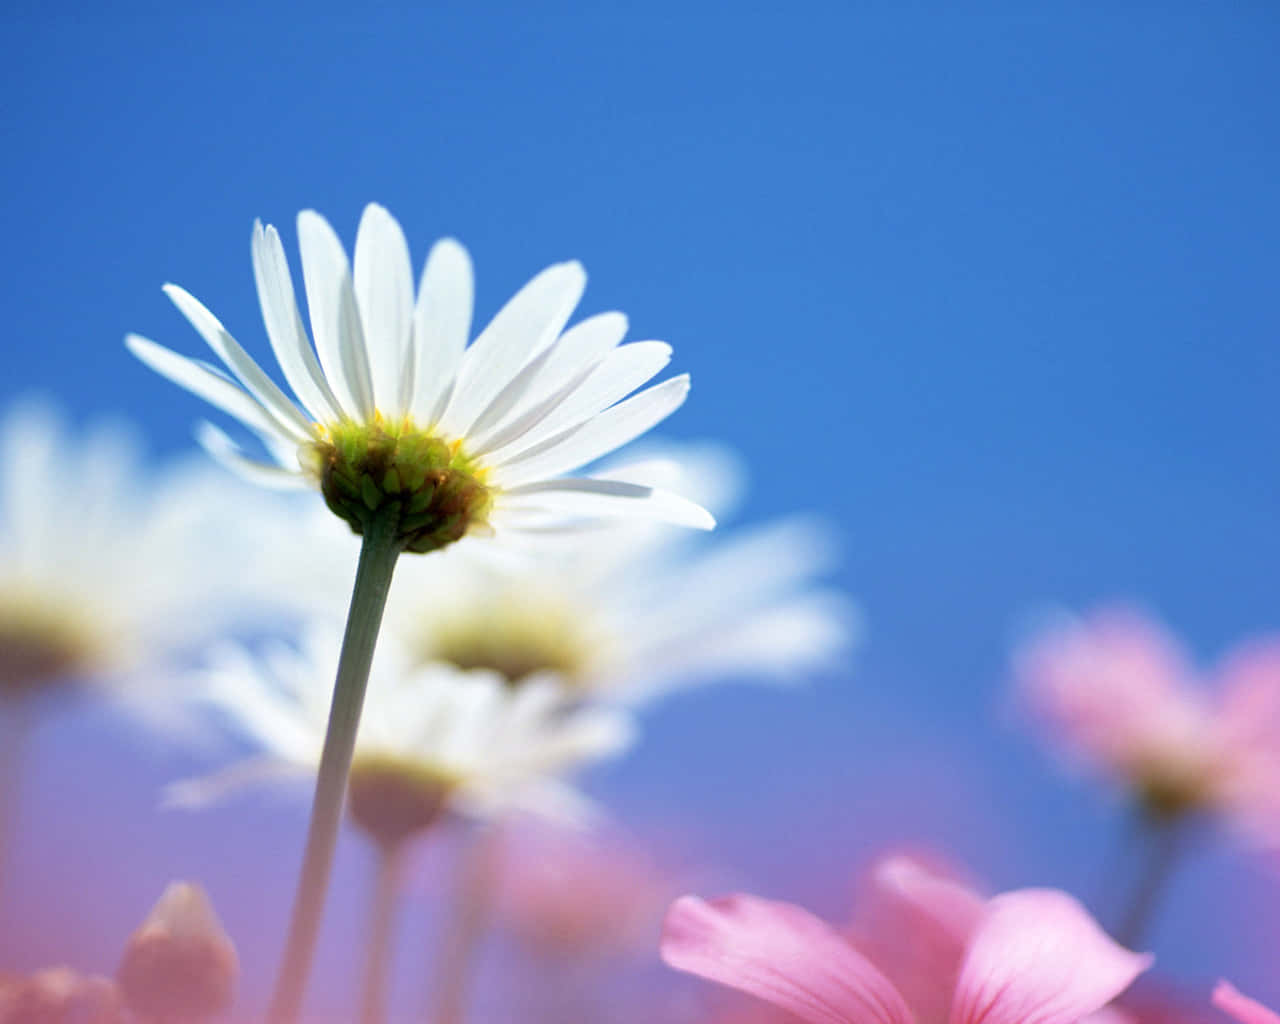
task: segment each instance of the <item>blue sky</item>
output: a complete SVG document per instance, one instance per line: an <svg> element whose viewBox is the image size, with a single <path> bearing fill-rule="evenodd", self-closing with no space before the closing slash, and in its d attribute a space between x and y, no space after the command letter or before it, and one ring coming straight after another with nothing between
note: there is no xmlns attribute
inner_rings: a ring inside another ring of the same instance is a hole
<svg viewBox="0 0 1280 1024"><path fill-rule="evenodd" d="M125 5L89 12L5 9L0 215L8 239L0 291L9 333L0 400L43 389L84 417L121 410L140 420L157 455L186 451L198 404L127 358L120 340L131 329L191 353L199 342L158 291L170 279L198 294L253 351L266 357L247 254L253 218L280 224L291 250L296 210L315 206L350 240L364 203L383 201L403 223L418 261L439 234L459 236L475 256L482 316L547 262L579 257L592 275L582 311L627 310L636 336L668 339L695 387L668 436L725 439L743 452L754 476L745 521L808 509L833 521L847 537L842 583L866 606L870 642L853 669L796 692L709 690L659 711L640 758L600 782L637 819L661 817L680 779L679 819L700 824L707 854L738 865L746 883L818 904L822 896L783 868L807 857L825 879L900 833L950 844L999 884L1092 885L1112 844L1115 812L1086 787L1065 783L1001 714L1008 645L1029 608L1129 596L1159 611L1208 659L1241 637L1280 626L1277 455L1280 368L1274 278L1280 222L1277 46L1280 12L1266 4L708 5L378 5L367 11L231 7L212 13ZM1280 887L1245 856L1208 854L1186 870L1155 939L1163 963L1200 987L1224 971L1280 1002L1251 943L1276 942ZM93 729L85 763L120 765L121 786L147 773ZM45 786L74 785L67 740L49 730ZM782 848L765 837L787 831L804 838ZM890 782L907 778L923 792L911 799Z"/></svg>

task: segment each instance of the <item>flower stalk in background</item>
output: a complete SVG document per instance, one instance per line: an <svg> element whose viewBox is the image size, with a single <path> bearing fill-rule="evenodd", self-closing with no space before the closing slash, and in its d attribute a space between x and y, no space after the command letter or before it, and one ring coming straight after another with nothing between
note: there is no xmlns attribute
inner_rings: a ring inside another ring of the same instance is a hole
<svg viewBox="0 0 1280 1024"><path fill-rule="evenodd" d="M352 269L334 229L313 210L298 215L298 233L315 349L304 331L279 233L255 224L252 246L254 271L266 328L280 366L301 407L288 397L198 300L174 284L164 289L236 379L133 334L125 344L149 366L228 413L257 434L273 458L269 464L245 455L225 433L206 423L199 437L213 456L254 479L277 485L318 487L329 507L363 538L289 938L270 1016L279 1024L296 1021L315 948L369 668L390 581L399 553L435 551L469 534L522 525L544 526L565 508L605 516L638 513L709 529L712 519L695 504L651 488L605 480L561 476L640 436L683 403L690 381L681 375L626 398L663 369L671 348L657 341L620 346L626 318L605 313L563 333L586 285L579 263L559 263L536 276L500 312L468 347L474 289L466 250L449 239L434 246L415 296L407 242L399 225L383 207L371 203L360 220Z"/></svg>
<svg viewBox="0 0 1280 1024"><path fill-rule="evenodd" d="M1052 741L1079 764L1107 775L1130 794L1139 811L1140 835L1149 850L1149 864L1116 931L1122 940L1135 944L1147 928L1183 848L1188 828L1201 819L1217 819L1252 845L1280 845L1280 638L1263 638L1229 652L1205 685L1200 682L1189 657L1166 629L1132 609L1110 608L1047 630L1032 639L1015 656L1015 676L1020 698L1046 727Z"/></svg>
<svg viewBox="0 0 1280 1024"><path fill-rule="evenodd" d="M1072 1024L1103 1008L1150 965L1152 957L1127 951L1107 937L1084 908L1064 892L1035 889L1018 890L984 900L967 887L903 858L882 863L873 874L876 905L866 924L847 937L799 907L740 894L706 902L690 895L675 902L668 915L661 955L669 965L747 992L817 1024L928 1024L948 1020L954 1024Z"/></svg>

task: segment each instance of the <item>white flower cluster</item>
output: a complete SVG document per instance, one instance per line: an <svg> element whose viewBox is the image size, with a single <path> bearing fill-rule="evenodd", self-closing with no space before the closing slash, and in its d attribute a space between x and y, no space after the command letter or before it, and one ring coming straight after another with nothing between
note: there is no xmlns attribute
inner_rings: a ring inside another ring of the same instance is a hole
<svg viewBox="0 0 1280 1024"><path fill-rule="evenodd" d="M708 528L727 503L733 461L717 450L668 448L578 477L564 475L635 439L680 406L689 387L685 375L627 397L668 364L671 348L656 340L621 344L628 319L613 311L568 324L586 283L578 263L557 263L532 279L470 343L473 287L470 258L454 240L435 244L415 291L405 239L392 215L375 204L362 217L351 264L331 226L313 211L299 215L298 232L314 348L304 326L280 235L255 224L251 256L267 336L295 401L258 365L204 306L177 285L164 289L216 354L225 371L131 335L126 344L144 362L238 420L265 445L270 461L255 458L218 427L202 423L197 436L212 456L252 482L317 488L357 533L366 511L394 501L402 524L417 515L402 547L441 554L400 559L356 745L356 767L368 762L445 782L450 809L487 818L517 809L581 819L590 804L566 782L576 767L623 751L634 734L635 702L692 683L730 677L796 678L850 647L857 619L845 597L813 584L832 559L825 533L811 523L786 522L701 548L686 527ZM168 671L169 692L257 748L249 761L170 787L170 802L201 806L248 783L315 771L320 757L356 545L350 531L312 498L245 488L218 468L184 466L147 480L125 433L105 428L75 438L44 407L28 406L11 412L0 433L5 454L0 492L0 688L25 693L63 682L113 680L118 693L169 654L187 658L188 668ZM293 645L278 639L282 621L299 640Z"/></svg>

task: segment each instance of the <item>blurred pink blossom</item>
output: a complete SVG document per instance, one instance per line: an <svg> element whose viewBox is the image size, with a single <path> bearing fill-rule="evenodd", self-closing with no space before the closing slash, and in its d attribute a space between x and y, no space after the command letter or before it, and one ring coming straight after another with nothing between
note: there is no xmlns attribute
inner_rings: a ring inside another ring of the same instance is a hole
<svg viewBox="0 0 1280 1024"><path fill-rule="evenodd" d="M1227 982L1221 980L1214 991L1212 999L1213 1004L1243 1024L1280 1024L1280 1015L1242 994Z"/></svg>
<svg viewBox="0 0 1280 1024"><path fill-rule="evenodd" d="M1043 631L1015 656L1016 686L1032 713L1046 725L1053 741L1082 766L1104 772L1134 791L1146 810L1166 818L1197 811L1216 813L1249 839L1269 846L1280 841L1280 637L1272 636L1237 648L1224 658L1203 684L1182 647L1163 627L1131 609L1111 608L1094 612L1082 620Z"/></svg>
<svg viewBox="0 0 1280 1024"><path fill-rule="evenodd" d="M1071 1024L1099 1012L1151 964L1151 956L1126 951L1106 936L1085 909L1066 893L1028 888L985 900L965 884L907 857L890 857L878 863L849 934L844 936L800 907L738 894L707 902L687 895L669 910L661 951L670 966L743 990L817 1024L1022 1024ZM1110 1009L1098 1021L1120 1019Z"/></svg>
<svg viewBox="0 0 1280 1024"><path fill-rule="evenodd" d="M679 890L674 879L634 844L617 835L525 823L507 836L501 897L497 906L505 926L531 950L543 955L596 958L651 951L659 931L663 912Z"/></svg>

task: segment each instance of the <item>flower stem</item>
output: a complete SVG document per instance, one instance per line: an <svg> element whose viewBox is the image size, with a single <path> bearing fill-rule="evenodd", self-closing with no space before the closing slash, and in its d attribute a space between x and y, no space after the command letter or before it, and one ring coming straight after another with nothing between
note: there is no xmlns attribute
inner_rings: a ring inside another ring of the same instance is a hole
<svg viewBox="0 0 1280 1024"><path fill-rule="evenodd" d="M12 843L18 833L17 822L26 750L34 722L29 697L19 696L12 698L0 698L0 897L2 897Z"/></svg>
<svg viewBox="0 0 1280 1024"><path fill-rule="evenodd" d="M1175 818L1159 817L1144 812L1140 817L1136 834L1137 842L1142 848L1143 861L1135 888L1130 896L1126 911L1114 933L1117 941L1128 948L1135 949L1143 942L1183 850L1184 823Z"/></svg>
<svg viewBox="0 0 1280 1024"><path fill-rule="evenodd" d="M376 847L377 863L361 1001L361 1024L383 1024L386 1018L388 980L394 948L392 939L402 876L403 843L387 844L378 843Z"/></svg>
<svg viewBox="0 0 1280 1024"><path fill-rule="evenodd" d="M461 852L458 879L454 889L454 902L446 922L442 951L435 966L431 996L431 1011L427 1017L429 1024L464 1024L469 984L479 946L489 919L499 863L501 840L500 828L496 825L483 825Z"/></svg>
<svg viewBox="0 0 1280 1024"><path fill-rule="evenodd" d="M346 793L349 772L374 649L394 568L400 549L396 539L400 508L389 502L366 523L317 779L303 863L296 894L287 942L269 1012L272 1024L294 1024L298 1019L319 932Z"/></svg>

